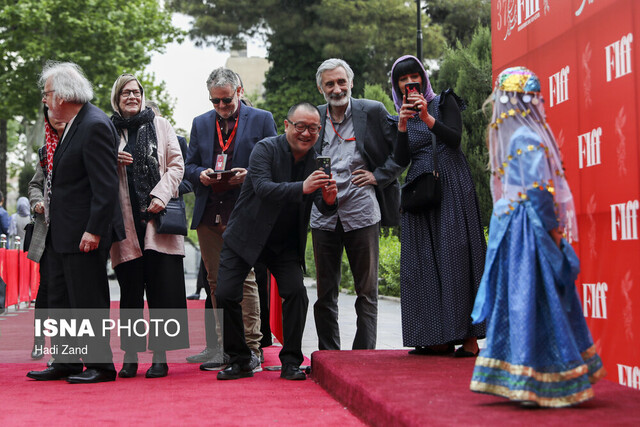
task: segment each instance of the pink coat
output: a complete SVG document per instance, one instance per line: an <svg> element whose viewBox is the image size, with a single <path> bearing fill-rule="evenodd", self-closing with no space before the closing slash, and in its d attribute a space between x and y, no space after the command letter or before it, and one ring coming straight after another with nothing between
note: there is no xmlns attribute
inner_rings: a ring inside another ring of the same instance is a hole
<svg viewBox="0 0 640 427"><path fill-rule="evenodd" d="M166 204L173 197L177 197L179 184L182 180L184 172L184 162L179 144L172 126L166 119L156 116L154 120L158 142L158 152L159 170L161 179L151 192L152 196L160 199ZM119 183L119 197L126 234L126 239L122 241L113 243L110 251L112 266L138 258L143 255L136 235L129 192L128 180L125 165L119 163L118 167ZM155 219L147 224L144 242L145 249L153 250L161 253L184 256L184 239L183 235L161 234L156 234ZM126 140L123 135L120 142L119 151L123 150L126 144Z"/></svg>

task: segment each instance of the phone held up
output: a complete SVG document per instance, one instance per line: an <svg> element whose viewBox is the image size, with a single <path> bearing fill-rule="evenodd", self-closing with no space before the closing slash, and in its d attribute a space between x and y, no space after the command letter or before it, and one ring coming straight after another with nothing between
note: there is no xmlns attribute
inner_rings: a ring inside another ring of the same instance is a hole
<svg viewBox="0 0 640 427"><path fill-rule="evenodd" d="M324 173L330 176L331 176L331 158L327 156L320 156L316 157L316 165L318 169L322 169Z"/></svg>
<svg viewBox="0 0 640 427"><path fill-rule="evenodd" d="M418 82L410 82L405 85L405 96L408 103L410 93L419 93L420 89L420 83ZM418 111L420 110L416 107L412 107L413 110Z"/></svg>

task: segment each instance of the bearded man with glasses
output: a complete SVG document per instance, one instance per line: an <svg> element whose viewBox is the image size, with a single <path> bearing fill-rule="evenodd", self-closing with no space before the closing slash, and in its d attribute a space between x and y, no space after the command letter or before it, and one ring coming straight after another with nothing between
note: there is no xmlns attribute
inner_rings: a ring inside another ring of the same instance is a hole
<svg viewBox="0 0 640 427"><path fill-rule="evenodd" d="M270 112L244 105L240 100L242 89L238 76L233 70L222 67L213 70L206 82L209 97L214 109L193 119L186 165L185 177L193 183L196 198L191 227L197 231L202 257L206 267L210 293L205 304L206 308L216 307L215 299L211 299L216 289L220 254L223 242L222 236L245 179L250 155L256 143L264 138L277 135L276 125ZM258 291L254 273L252 269L245 279L242 308L246 337L253 354L251 362L255 371L260 370L260 313ZM201 370L217 370L224 367L224 356L216 350L220 346L214 341L215 331L207 332L207 346L201 353L187 358L190 363L202 363Z"/></svg>

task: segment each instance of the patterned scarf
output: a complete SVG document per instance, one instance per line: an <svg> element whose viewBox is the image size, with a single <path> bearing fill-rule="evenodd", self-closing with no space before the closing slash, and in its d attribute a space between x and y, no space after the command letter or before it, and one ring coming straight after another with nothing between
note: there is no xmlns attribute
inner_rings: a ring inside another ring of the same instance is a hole
<svg viewBox="0 0 640 427"><path fill-rule="evenodd" d="M133 181L133 186L138 204L138 210L141 214L143 219L151 219L146 211L151 200L151 192L160 180L157 149L158 149L157 135L154 124L154 119L155 115L151 109L147 107L136 115L125 119L119 113L114 113L111 117L111 119L120 134L125 129L137 129L137 136L133 146L129 148L133 157L132 169Z"/></svg>
<svg viewBox="0 0 640 427"><path fill-rule="evenodd" d="M46 157L42 156L46 159L44 164L42 166L46 175L44 196L45 200L44 204L45 212L45 221L48 226L50 220L49 211L52 192L52 178L53 158L59 143L59 137L57 132L49 122L47 111L45 109L45 149Z"/></svg>

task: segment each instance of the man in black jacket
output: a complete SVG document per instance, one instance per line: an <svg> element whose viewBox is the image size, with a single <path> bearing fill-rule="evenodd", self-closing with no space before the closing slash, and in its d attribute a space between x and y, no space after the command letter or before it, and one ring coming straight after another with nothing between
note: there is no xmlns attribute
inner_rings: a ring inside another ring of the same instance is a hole
<svg viewBox="0 0 640 427"><path fill-rule="evenodd" d="M335 181L316 166L314 146L320 130L320 115L316 107L307 102L292 106L285 121L285 134L261 140L254 148L249 161L249 171L225 232L218 276L218 285L215 295L219 305L224 311L224 347L230 358L230 365L218 374L218 379L225 380L254 376L250 365L251 353L245 341L240 303L242 299L242 282L256 261L264 263L276 279L280 295L283 299L283 323L284 341L280 356L282 364L281 378L303 381L306 377L299 367L303 360L301 345L308 304L308 299L303 282L304 254L311 205L315 204L322 213L329 215L337 209Z"/></svg>
<svg viewBox="0 0 640 427"><path fill-rule="evenodd" d="M43 102L48 108L50 120L68 124L57 146L47 145L49 162L53 163L47 173L45 192L45 220L50 224L45 246L48 255L49 293L49 309L85 309L108 314L110 301L106 265L107 256L115 230L115 237L122 237L124 232L118 199L117 152L117 132L107 115L89 102L93 97L93 89L77 64L49 62L44 68L40 81L43 87ZM92 331L98 336L91 341L82 357L86 370L82 372L83 365L78 354L57 354L55 364L43 371L31 371L26 376L38 380L53 380L66 379L71 383L92 383L116 380L108 333L105 337L96 326ZM62 352L65 348L63 343L57 348Z"/></svg>

